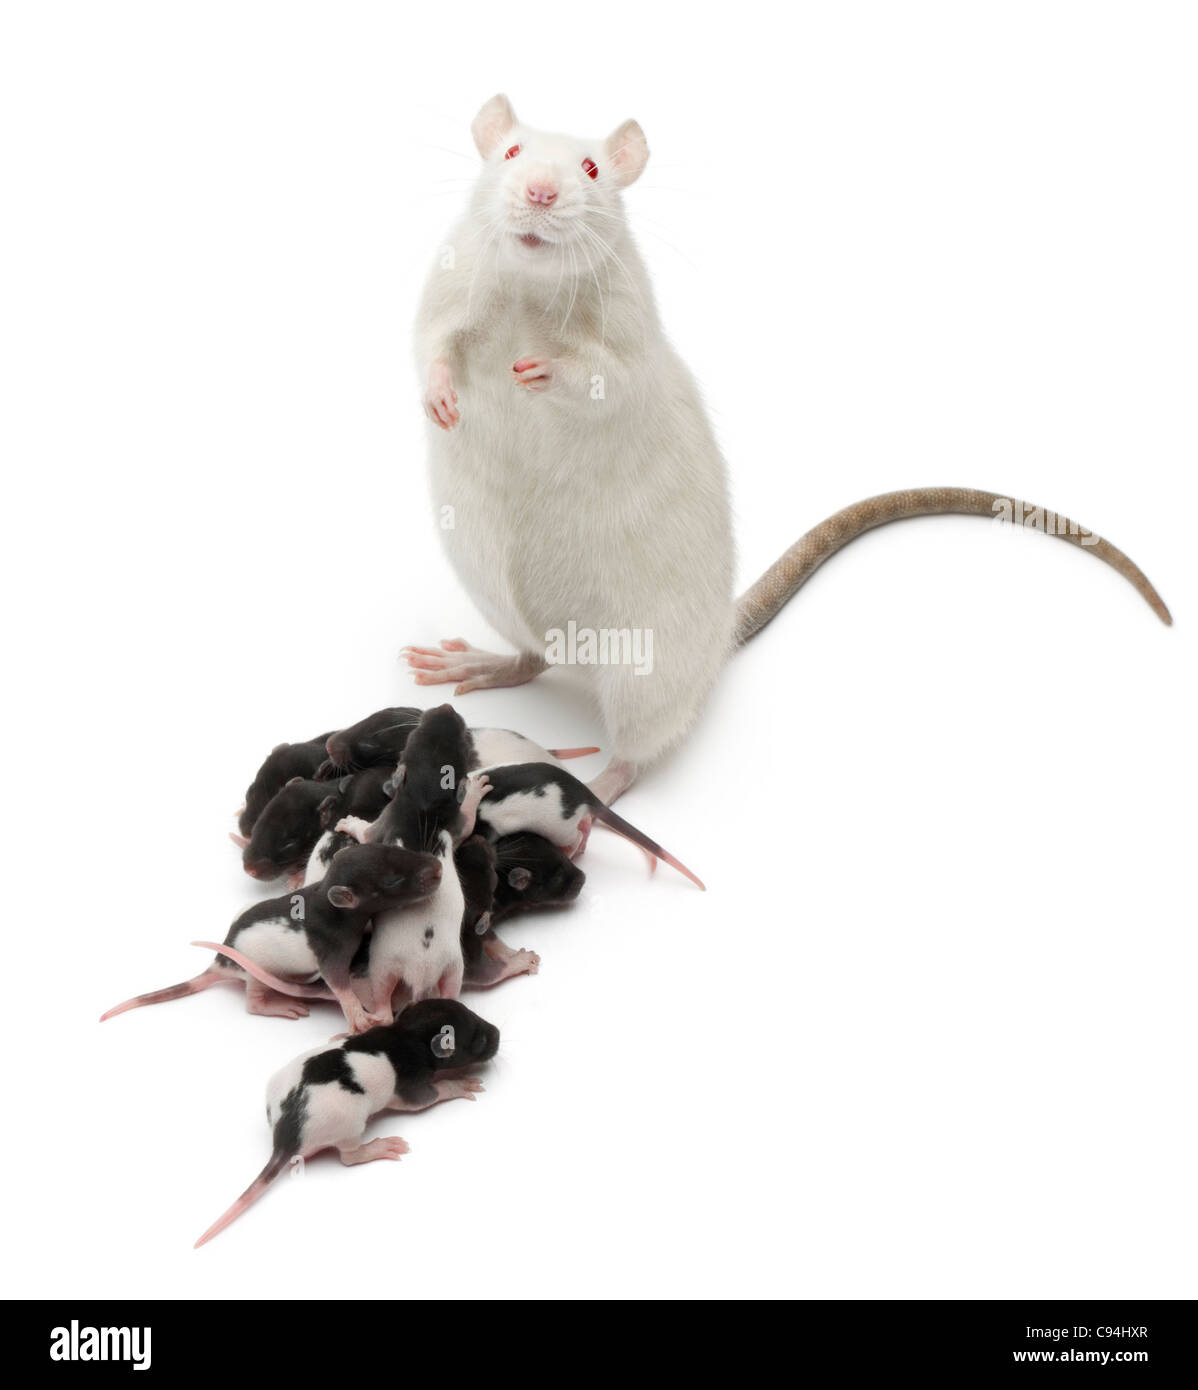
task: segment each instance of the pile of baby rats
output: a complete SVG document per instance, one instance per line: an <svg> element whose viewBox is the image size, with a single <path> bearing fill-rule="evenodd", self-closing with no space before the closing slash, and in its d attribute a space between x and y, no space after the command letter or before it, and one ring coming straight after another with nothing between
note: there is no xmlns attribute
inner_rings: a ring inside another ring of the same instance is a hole
<svg viewBox="0 0 1198 1390"><path fill-rule="evenodd" d="M222 943L195 942L215 953L211 965L189 981L134 997L105 1012L101 1021L141 1006L182 998L221 983L243 984L249 1013L291 1019L305 1017L313 999L337 1002L349 1028L322 1050L306 1052L276 1073L267 1085L267 1110L273 1140L270 1158L252 1184L196 1243L204 1244L246 1209L287 1166L331 1147L346 1165L401 1156L408 1146L399 1138L364 1139L366 1124L379 1110L419 1110L453 1098L474 1099L483 1084L469 1072L496 1055L500 1031L457 1001L463 987L487 988L516 975L538 973L539 955L507 946L494 931L497 923L525 909L568 905L578 897L586 877L575 861L598 821L703 886L687 867L601 802L562 762L598 748L547 749L511 730L468 727L451 705L385 708L348 727L273 748L249 786L234 835L246 872L257 880L285 880L287 892L254 904L236 918Z"/></svg>

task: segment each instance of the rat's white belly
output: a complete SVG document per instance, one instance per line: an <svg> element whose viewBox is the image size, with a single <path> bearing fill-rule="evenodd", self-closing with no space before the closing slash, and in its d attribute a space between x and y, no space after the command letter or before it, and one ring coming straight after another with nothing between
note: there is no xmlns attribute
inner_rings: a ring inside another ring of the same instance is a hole
<svg viewBox="0 0 1198 1390"><path fill-rule="evenodd" d="M689 378L671 359L658 363L652 383L635 382L622 399L592 399L589 393L554 383L546 394L530 393L511 380L510 363L520 351L507 342L477 351L457 384L461 422L448 433L430 425L432 494L438 522L454 569L490 624L521 650L543 652L549 631L568 627L670 629L722 645L730 606L732 551L724 468Z"/></svg>

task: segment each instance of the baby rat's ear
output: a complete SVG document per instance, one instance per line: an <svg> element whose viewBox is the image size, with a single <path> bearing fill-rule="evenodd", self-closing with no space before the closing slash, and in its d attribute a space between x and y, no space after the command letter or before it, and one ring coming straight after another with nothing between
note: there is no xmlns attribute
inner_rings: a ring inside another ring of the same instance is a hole
<svg viewBox="0 0 1198 1390"><path fill-rule="evenodd" d="M626 187L635 181L643 171L649 156L647 141L641 128L635 120L627 120L609 136L605 148L607 165L618 187Z"/></svg>
<svg viewBox="0 0 1198 1390"><path fill-rule="evenodd" d="M359 901L358 896L348 887L344 885L332 885L327 891L327 897L331 904L340 909L351 909L357 906Z"/></svg>
<svg viewBox="0 0 1198 1390"><path fill-rule="evenodd" d="M392 799L404 785L406 778L406 765L402 762L397 765L396 771L382 783L382 792Z"/></svg>
<svg viewBox="0 0 1198 1390"><path fill-rule="evenodd" d="M471 130L477 148L484 159L492 154L515 126L516 122L515 113L507 96L501 93L494 96L484 104L472 122Z"/></svg>

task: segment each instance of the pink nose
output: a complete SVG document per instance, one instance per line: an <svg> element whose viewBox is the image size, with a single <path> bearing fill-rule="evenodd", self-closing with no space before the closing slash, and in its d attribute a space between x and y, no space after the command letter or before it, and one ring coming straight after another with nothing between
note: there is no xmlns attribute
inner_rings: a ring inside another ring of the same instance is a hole
<svg viewBox="0 0 1198 1390"><path fill-rule="evenodd" d="M546 183L528 184L526 191L527 197L530 203L548 206L557 198L557 190L551 185Z"/></svg>

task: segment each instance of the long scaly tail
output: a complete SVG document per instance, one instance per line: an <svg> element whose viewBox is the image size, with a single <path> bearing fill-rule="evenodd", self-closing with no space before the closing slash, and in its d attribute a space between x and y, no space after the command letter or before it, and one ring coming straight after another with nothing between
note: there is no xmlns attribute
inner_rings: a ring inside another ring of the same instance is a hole
<svg viewBox="0 0 1198 1390"><path fill-rule="evenodd" d="M1166 625L1173 623L1168 609L1149 580L1130 558L1114 546L1061 515L992 492L958 488L927 488L898 491L873 497L844 508L805 533L737 601L736 644L743 645L766 625L825 560L867 531L893 522L919 516L949 514L984 516L1018 522L1030 529L1039 529L1088 551L1128 579Z"/></svg>
<svg viewBox="0 0 1198 1390"><path fill-rule="evenodd" d="M239 983L241 977L213 965L196 977L173 986L133 997L111 1008L101 1015L100 1022L138 1007L170 1001L198 993L216 984L226 982Z"/></svg>
<svg viewBox="0 0 1198 1390"><path fill-rule="evenodd" d="M213 1238L229 1225L260 1197L294 1155L282 1150L275 1150L265 1166L251 1184L217 1221L207 1229L195 1243L194 1248L198 1248Z"/></svg>

